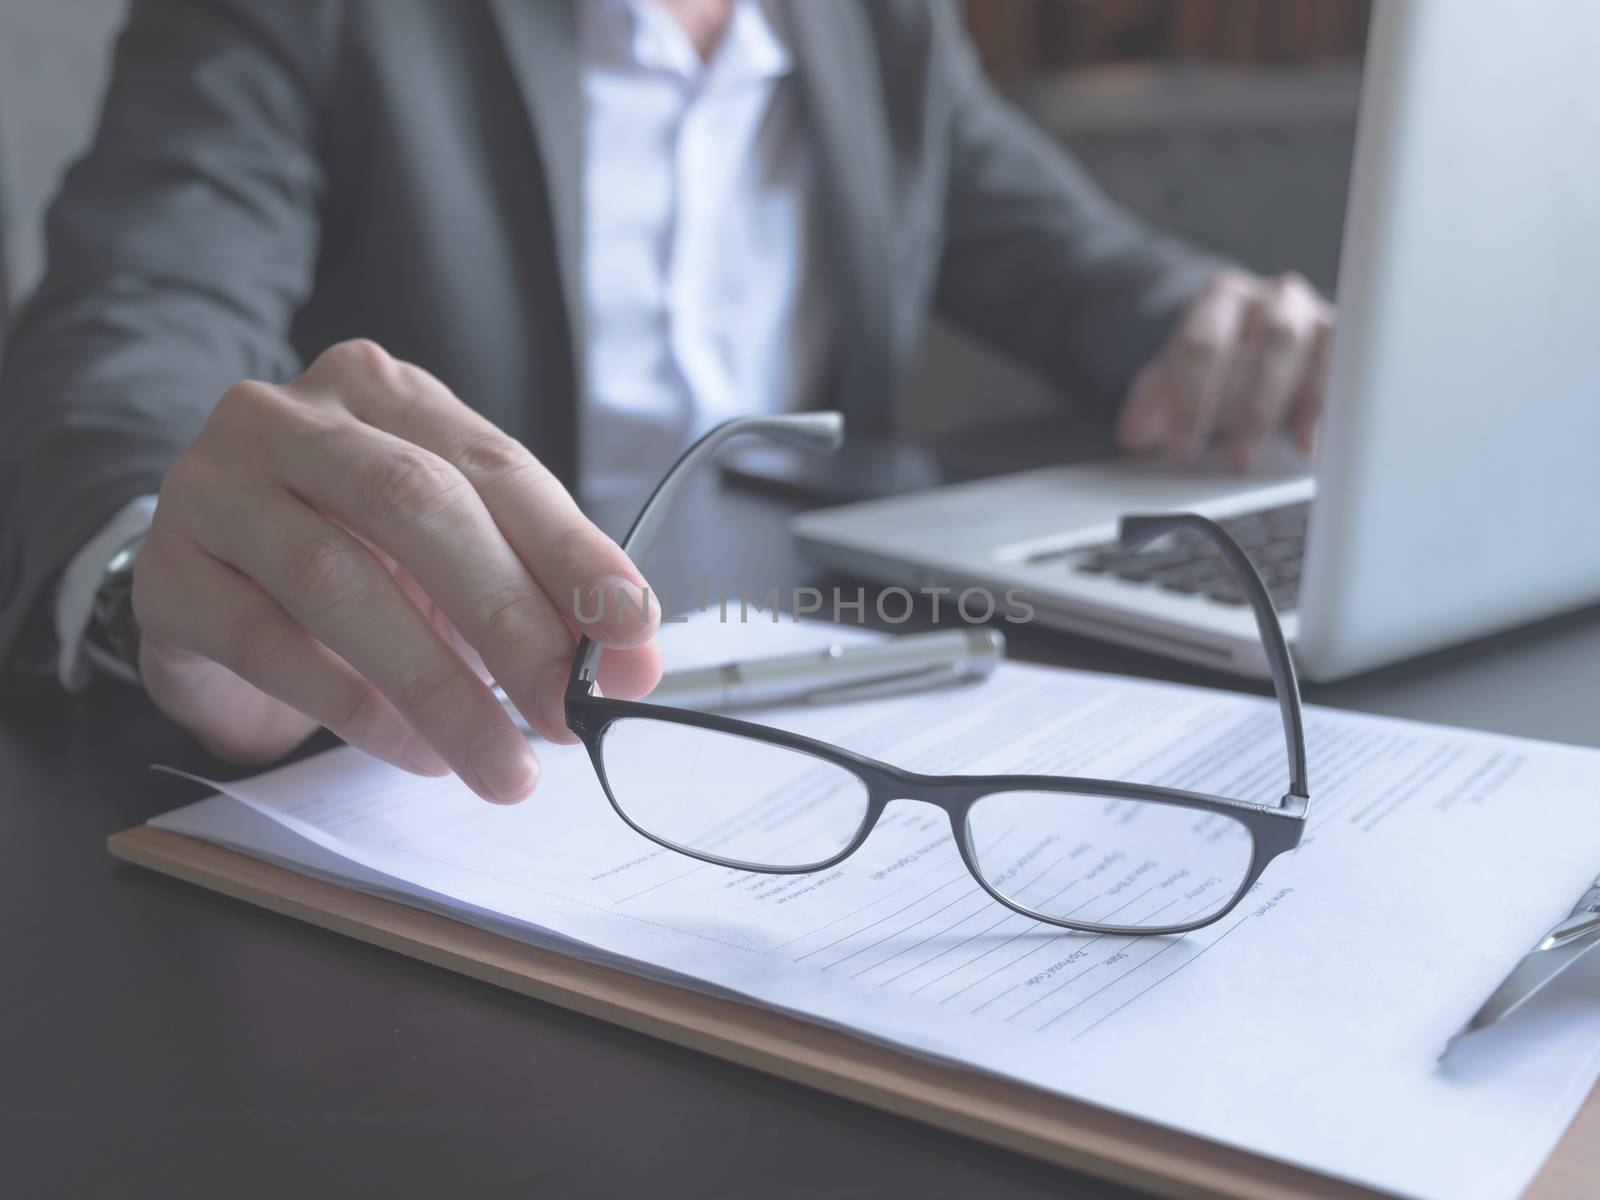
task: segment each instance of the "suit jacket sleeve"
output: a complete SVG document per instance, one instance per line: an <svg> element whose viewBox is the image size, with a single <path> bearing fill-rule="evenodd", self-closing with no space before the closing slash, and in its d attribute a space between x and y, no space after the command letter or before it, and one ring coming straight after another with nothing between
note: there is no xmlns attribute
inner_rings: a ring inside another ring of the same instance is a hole
<svg viewBox="0 0 1600 1200"><path fill-rule="evenodd" d="M938 310L977 336L1045 374L1075 396L1109 405L1119 403L1137 370L1156 354L1187 304L1225 262L1153 230L1107 198L1061 147L997 94L986 79L953 7L939 6L931 39L932 73L953 97L945 219L946 243L934 300Z"/></svg>
<svg viewBox="0 0 1600 1200"><path fill-rule="evenodd" d="M0 376L0 664L13 658L19 633L68 559L130 498L156 491L170 463L198 432L221 392L244 377L287 379L299 369L289 338L290 323L312 288L324 181L316 152L316 104L337 20L334 6L309 0L137 0L118 45L99 130L89 153L69 172L47 220L48 270L40 289L12 329Z"/></svg>

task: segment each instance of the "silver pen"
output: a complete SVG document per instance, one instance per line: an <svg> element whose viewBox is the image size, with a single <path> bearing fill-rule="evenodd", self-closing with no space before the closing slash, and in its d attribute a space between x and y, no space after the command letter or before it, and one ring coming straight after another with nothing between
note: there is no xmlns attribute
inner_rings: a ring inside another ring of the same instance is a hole
<svg viewBox="0 0 1600 1200"><path fill-rule="evenodd" d="M986 678L1004 656L1005 638L999 631L984 627L968 627L944 631L904 635L880 641L849 645L835 643L796 654L729 662L715 666L668 672L644 702L655 704L723 711L788 703L826 704L873 698ZM520 724L522 719L497 683L494 692Z"/></svg>
<svg viewBox="0 0 1600 1200"><path fill-rule="evenodd" d="M1441 1056L1441 1060L1459 1039L1498 1021L1517 1009L1559 974L1600 943L1600 877L1577 901L1568 917L1558 923L1522 959L1496 990L1461 1030L1451 1037Z"/></svg>

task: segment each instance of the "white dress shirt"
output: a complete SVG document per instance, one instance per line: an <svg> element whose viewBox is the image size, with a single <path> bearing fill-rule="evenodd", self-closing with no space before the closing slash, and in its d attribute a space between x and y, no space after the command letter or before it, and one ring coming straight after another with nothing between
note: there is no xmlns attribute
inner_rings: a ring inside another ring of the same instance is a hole
<svg viewBox="0 0 1600 1200"><path fill-rule="evenodd" d="M821 387L829 333L815 238L817 162L796 89L793 61L773 13L758 0L735 0L726 34L708 61L703 61L674 17L653 0L584 0L578 12L585 114L583 177L583 268L588 394L581 408L579 482L585 501L642 501L661 473L695 436L725 417L797 408ZM133 500L70 563L57 589L55 612L61 684L74 691L92 674L82 646L95 592L111 554L150 522L155 497Z"/></svg>
<svg viewBox="0 0 1600 1200"><path fill-rule="evenodd" d="M676 19L652 0L592 0L579 10L585 108L583 250L589 399L580 428L580 474L585 500L641 499L691 439L730 416L793 409L820 385L827 324L813 244L817 166L794 77L793 60L759 0L737 0L724 36L709 60L703 62Z"/></svg>

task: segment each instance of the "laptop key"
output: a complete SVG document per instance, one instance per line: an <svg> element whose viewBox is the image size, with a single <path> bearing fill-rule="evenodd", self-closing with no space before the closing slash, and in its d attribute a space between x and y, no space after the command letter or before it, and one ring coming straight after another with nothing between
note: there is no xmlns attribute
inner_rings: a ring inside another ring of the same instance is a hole
<svg viewBox="0 0 1600 1200"><path fill-rule="evenodd" d="M1168 571L1179 572L1191 570L1195 564L1192 558L1175 554L1167 556L1153 555L1145 562L1122 567L1116 571L1117 577L1136 582L1147 582Z"/></svg>
<svg viewBox="0 0 1600 1200"><path fill-rule="evenodd" d="M1108 576L1137 585L1153 585L1174 594L1200 596L1231 607L1245 604L1248 600L1228 565L1207 538L1190 531L1180 531L1157 544L1157 549L1129 552L1112 543L1080 548L1067 552L1047 552L1029 561L1066 557L1074 571ZM1276 609L1283 610L1298 605L1309 504L1301 503L1222 519L1219 524L1240 544L1261 576Z"/></svg>

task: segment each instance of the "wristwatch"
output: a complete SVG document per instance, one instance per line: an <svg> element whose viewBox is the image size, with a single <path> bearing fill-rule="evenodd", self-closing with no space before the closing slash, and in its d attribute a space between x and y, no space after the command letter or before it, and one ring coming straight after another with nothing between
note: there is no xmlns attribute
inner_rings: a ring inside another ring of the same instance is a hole
<svg viewBox="0 0 1600 1200"><path fill-rule="evenodd" d="M96 592L84 644L85 654L95 666L131 683L139 683L138 671L140 632L132 607L133 563L147 535L140 533L117 550L107 564Z"/></svg>

